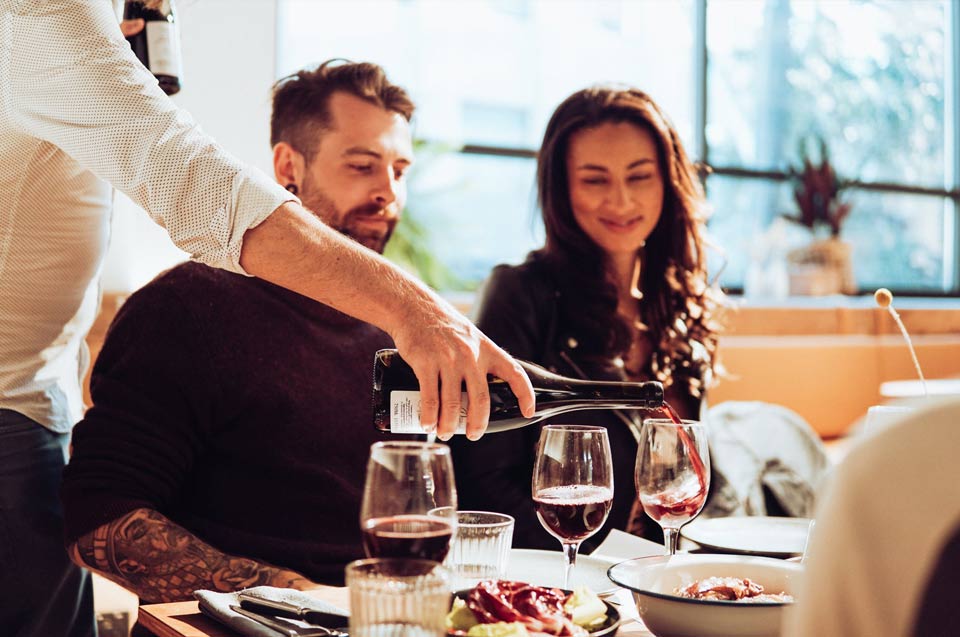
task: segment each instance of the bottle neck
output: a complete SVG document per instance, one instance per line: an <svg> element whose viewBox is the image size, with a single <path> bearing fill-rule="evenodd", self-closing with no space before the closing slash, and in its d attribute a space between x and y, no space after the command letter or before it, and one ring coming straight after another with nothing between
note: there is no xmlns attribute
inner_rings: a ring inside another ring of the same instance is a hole
<svg viewBox="0 0 960 637"><path fill-rule="evenodd" d="M627 408L662 409L664 402L664 392L662 384L656 381L642 382L594 381L575 379L564 379L560 382L542 383L532 379L538 403L565 404L580 404L594 408Z"/></svg>
<svg viewBox="0 0 960 637"><path fill-rule="evenodd" d="M543 399L552 403L585 403L596 406L653 409L661 409L664 404L664 389L659 381L636 382L622 381L601 381L578 379L561 376L534 364L523 361L519 361L534 387L539 402ZM407 363L394 351L378 353L374 382L376 390L384 387L387 376L396 384L405 386L418 387L416 376Z"/></svg>

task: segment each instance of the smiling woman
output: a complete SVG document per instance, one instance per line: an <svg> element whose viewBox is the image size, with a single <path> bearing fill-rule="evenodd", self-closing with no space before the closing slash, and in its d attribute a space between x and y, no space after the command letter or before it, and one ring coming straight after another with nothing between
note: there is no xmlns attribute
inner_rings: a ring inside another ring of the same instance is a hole
<svg viewBox="0 0 960 637"><path fill-rule="evenodd" d="M513 354L568 376L612 380L658 380L664 384L666 398L685 418L697 420L703 395L717 365L718 313L723 294L708 284L703 247L704 197L696 173L667 117L647 94L632 88L597 87L575 92L556 109L546 129L538 160L538 191L547 245L531 253L523 265L496 267L481 297L476 319L483 330ZM462 507L509 512L516 519L515 547L552 548L550 537L540 529L529 496L538 426L467 444L452 442ZM628 529L659 541L659 527L631 510L636 499L633 471L640 422L637 413L580 412L574 423L604 425L610 434L616 490L608 523L592 541L601 541L609 528Z"/></svg>
<svg viewBox="0 0 960 637"><path fill-rule="evenodd" d="M546 129L538 169L538 190L547 238L545 248L530 255L548 265L562 292L559 303L582 357L606 359L635 379L656 379L673 386L675 371L683 390L672 398L686 414L694 417L703 387L713 370L717 328L713 314L721 294L708 285L703 250L704 196L693 167L669 119L648 95L636 89L599 87L580 91L567 98L556 110Z"/></svg>
<svg viewBox="0 0 960 637"><path fill-rule="evenodd" d="M621 287L627 292L633 291L630 285L637 254L659 220L663 203L664 187L660 175L656 144L652 135L647 130L629 122L606 122L594 127L581 130L570 136L567 164L571 206L575 220L592 241L606 252L618 279L627 283Z"/></svg>

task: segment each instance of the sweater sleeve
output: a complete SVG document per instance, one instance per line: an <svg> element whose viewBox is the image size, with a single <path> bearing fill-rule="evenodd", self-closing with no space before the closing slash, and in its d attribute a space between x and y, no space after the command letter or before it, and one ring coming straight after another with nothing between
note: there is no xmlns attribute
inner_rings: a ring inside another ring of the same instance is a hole
<svg viewBox="0 0 960 637"><path fill-rule="evenodd" d="M514 547L556 549L557 541L544 530L536 516L532 498L531 486L535 451L541 427L537 424L522 428L484 436L474 443L459 435L450 440L455 470L460 508L496 511L509 514L515 518ZM536 362L543 349L544 309L533 300L544 295L542 290L535 290L536 280L525 276L522 267L497 266L482 291L477 317L477 326L495 342L516 357Z"/></svg>
<svg viewBox="0 0 960 637"><path fill-rule="evenodd" d="M297 200L262 172L237 160L201 130L192 117L164 94L153 76L139 63L120 31L108 0L24 0L10 19L7 48L10 59L10 100L3 106L22 131L57 146L84 167L122 191L148 212L154 221L164 227L175 244L201 262L243 274L239 261L244 233L261 222L286 201Z"/></svg>
<svg viewBox="0 0 960 637"><path fill-rule="evenodd" d="M182 483L209 440L219 401L220 389L211 385L210 358L199 328L200 321L187 313L172 285L155 282L128 298L111 327L92 373L91 390L93 405L74 430L72 457L64 472L61 494L65 518L65 537L68 544L98 527L142 506L165 513L179 498Z"/></svg>

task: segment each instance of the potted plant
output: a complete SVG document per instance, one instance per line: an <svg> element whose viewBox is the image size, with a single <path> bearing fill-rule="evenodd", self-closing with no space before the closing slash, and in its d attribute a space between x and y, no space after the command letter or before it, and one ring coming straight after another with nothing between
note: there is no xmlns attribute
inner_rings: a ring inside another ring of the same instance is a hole
<svg viewBox="0 0 960 637"><path fill-rule="evenodd" d="M848 183L838 177L830 161L827 145L823 138L818 138L818 156L815 160L809 152L806 140L800 143L801 166L790 168L787 173L793 187L794 200L798 209L798 213L782 215L787 219L808 228L812 236L810 245L791 251L788 255L791 294L816 295L857 292L852 269L850 244L840 239L843 222L849 216L852 206L848 201L843 201L841 195Z"/></svg>
<svg viewBox="0 0 960 637"><path fill-rule="evenodd" d="M414 275L435 290L454 289L462 286L460 279L440 260L431 252L431 229L409 206L404 209L402 217L385 249L384 256ZM414 150L419 159L409 173L408 187L412 189L417 177L430 165L431 161L454 149L440 143L414 140Z"/></svg>

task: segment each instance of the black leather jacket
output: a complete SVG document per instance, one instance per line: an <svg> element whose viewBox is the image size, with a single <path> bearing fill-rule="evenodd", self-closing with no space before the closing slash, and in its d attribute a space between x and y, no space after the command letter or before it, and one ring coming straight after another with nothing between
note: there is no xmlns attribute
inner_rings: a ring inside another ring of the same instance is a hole
<svg viewBox="0 0 960 637"><path fill-rule="evenodd" d="M532 499L531 484L536 447L542 426L548 422L601 425L608 429L614 468L614 499L610 516L601 531L582 543L582 551L588 552L601 542L611 528L625 529L636 494L633 475L637 448L636 440L627 421L640 415L606 410L574 412L519 429L485 436L473 443L458 435L451 441L460 510L476 509L505 512L515 517L514 547L558 550L559 542L544 530L536 516ZM518 266L496 266L482 291L477 313L477 326L514 357L534 362L562 375L600 380L624 380L623 372L610 361L589 362L577 353L577 337L564 325L558 310L559 292L552 271L541 261L530 259ZM643 535L659 542L663 535L658 525L647 519Z"/></svg>

